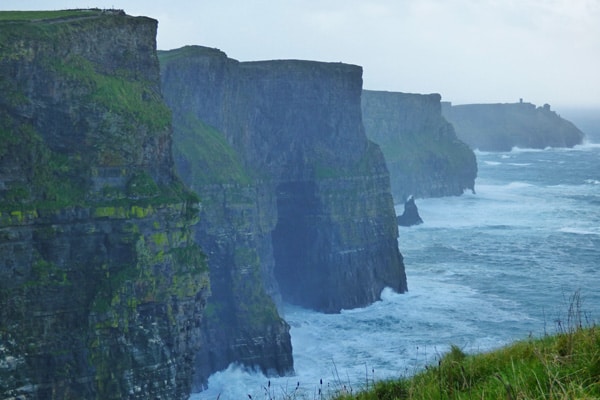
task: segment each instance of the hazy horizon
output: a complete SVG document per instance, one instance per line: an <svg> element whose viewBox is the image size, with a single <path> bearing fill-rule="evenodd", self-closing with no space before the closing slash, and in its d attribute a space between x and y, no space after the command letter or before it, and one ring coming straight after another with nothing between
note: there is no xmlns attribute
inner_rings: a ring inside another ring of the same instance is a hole
<svg viewBox="0 0 600 400"><path fill-rule="evenodd" d="M299 59L362 65L364 89L413 93L440 93L443 100L455 104L488 103L513 103L521 100L540 106L548 102L554 110L577 108L600 109L600 0L524 0L520 1L424 0L405 1L379 0L331 0L324 2L293 0L282 2L263 0L254 1L226 0L217 2L201 1L191 4L178 0L167 3L132 0L112 1L48 0L3 0L0 10L50 10L70 8L119 8L131 15L143 15L159 20L157 49L166 50L193 44L220 49L231 58L242 61L285 59Z"/></svg>

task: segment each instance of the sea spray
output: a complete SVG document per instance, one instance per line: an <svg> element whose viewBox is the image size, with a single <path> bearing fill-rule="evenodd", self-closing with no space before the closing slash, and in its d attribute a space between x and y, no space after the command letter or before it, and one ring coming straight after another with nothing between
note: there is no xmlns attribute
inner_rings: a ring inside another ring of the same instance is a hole
<svg viewBox="0 0 600 400"><path fill-rule="evenodd" d="M419 199L419 211L426 223L412 228L400 228L399 247L405 258L410 291L400 295L386 288L381 295L381 300L368 307L344 311L339 314L320 314L290 305L285 306L285 318L290 323L296 374L289 377L269 377L234 365L210 377L207 391L193 395L192 399L219 399L263 398L265 385L270 381L270 391L280 398L299 387L297 395L317 399L320 388L326 395L344 387L354 391L366 386L370 379L383 379L414 374L426 365L434 364L453 345L468 353L490 350L519 339L556 332L556 320L562 319L572 294L579 290L583 311L589 320L598 321L600 310L600 265L600 185L593 183L600 180L600 145L582 145L573 149L519 150L503 153L477 152L479 171L476 195L466 193L460 197Z"/></svg>

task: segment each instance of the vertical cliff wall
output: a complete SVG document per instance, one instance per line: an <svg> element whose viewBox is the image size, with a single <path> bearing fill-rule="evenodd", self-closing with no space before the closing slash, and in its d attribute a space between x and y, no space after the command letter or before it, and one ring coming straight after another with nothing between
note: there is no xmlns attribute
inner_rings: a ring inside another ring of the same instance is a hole
<svg viewBox="0 0 600 400"><path fill-rule="evenodd" d="M270 234L275 217L272 193L261 188L242 166L239 158L220 133L188 113L184 116L174 113L174 153L177 168L183 180L202 198L201 221L195 228L195 238L207 254L210 269L212 294L207 304L203 326L203 346L196 355L194 387L195 392L201 390L212 373L226 368L230 363L235 362L260 369L265 373L282 375L293 372L292 348L288 325L279 315L273 299L281 301L278 288L272 276L274 264ZM172 101L178 87L165 88L166 97Z"/></svg>
<svg viewBox="0 0 600 400"><path fill-rule="evenodd" d="M528 102L492 104L470 104L453 106L447 102L443 104L443 114L455 127L457 135L472 148L484 151L509 151L514 147L542 149L548 147L572 147L583 142L584 134L577 127L551 110L549 105L538 107Z"/></svg>
<svg viewBox="0 0 600 400"><path fill-rule="evenodd" d="M185 399L190 394L194 352L199 347L201 318L208 291L208 275L204 257L193 239L191 228L197 221L198 199L174 176L171 152L171 115L160 94L159 67L155 49L156 20L130 17L119 11L80 10L59 12L0 13L0 397L31 399L148 399Z"/></svg>
<svg viewBox="0 0 600 400"><path fill-rule="evenodd" d="M362 86L362 68L338 63L332 64L302 61L279 61L239 63L219 51L195 46L161 54L163 91L176 114L190 114L217 130L236 153L243 167L270 198L270 210L260 210L267 215L265 228L273 224L265 237L270 240L274 257L274 273L284 299L301 305L328 312L365 305L378 298L381 290L388 285L399 292L407 289L402 259L397 246L397 229L387 170L379 147L367 140L362 123L360 101Z"/></svg>
<svg viewBox="0 0 600 400"><path fill-rule="evenodd" d="M458 139L452 126L443 117L441 111L440 95L436 94L427 95L365 90L362 94L362 108L364 125L368 137L381 147L390 173L392 190L396 203L401 204L410 196L421 197L436 197L462 194L465 189L474 190L474 184L477 173L477 167L474 153L467 145Z"/></svg>

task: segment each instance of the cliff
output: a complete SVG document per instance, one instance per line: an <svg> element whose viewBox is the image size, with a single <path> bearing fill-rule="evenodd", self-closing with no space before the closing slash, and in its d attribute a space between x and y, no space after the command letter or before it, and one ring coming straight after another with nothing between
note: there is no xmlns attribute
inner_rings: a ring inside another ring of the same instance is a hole
<svg viewBox="0 0 600 400"><path fill-rule="evenodd" d="M249 185L262 194L257 213L261 232L257 237L263 279L271 288L274 277L284 300L321 311L332 312L365 305L379 298L381 290L387 286L401 292L407 288L402 259L397 246L397 229L387 170L379 147L367 140L361 120L360 98L362 87L362 71L360 67L343 64L291 60L239 63L217 50L194 46L161 53L163 91L175 115L190 115L214 129L231 148L251 181Z"/></svg>
<svg viewBox="0 0 600 400"><path fill-rule="evenodd" d="M583 142L584 134L569 121L562 118L552 110L548 104L538 107L530 103L520 102L521 103L497 104L472 104L452 106L449 102L443 105L443 114L455 127L457 135L472 148L484 151L510 151L513 147L542 149L548 147L572 147Z"/></svg>
<svg viewBox="0 0 600 400"><path fill-rule="evenodd" d="M201 213L203 224L197 228L197 237L207 251L213 294L207 308L205 338L210 345L197 356L197 390L211 372L224 368L233 361L260 367L263 371L282 374L292 371L291 346L287 324L280 318L274 305L282 299L327 312L364 305L376 300L385 285L404 292L406 284L402 259L397 247L397 231L387 172L379 149L365 138L360 115L361 70L357 67L297 61L242 63L229 59L222 51L196 46L160 53L163 91L174 115L176 164L181 177L205 200Z"/></svg>
<svg viewBox="0 0 600 400"><path fill-rule="evenodd" d="M190 395L194 351L199 347L201 318L208 291L208 273L203 254L194 242L191 227L197 222L198 198L186 190L174 174L171 152L171 114L160 94L159 67L155 49L157 21L146 18L135 18L118 11L75 10L55 12L0 12L0 398L41 399L184 399Z"/></svg>
<svg viewBox="0 0 600 400"><path fill-rule="evenodd" d="M396 203L403 204L410 196L421 197L437 197L455 195L461 195L465 189L474 190L474 182L477 175L477 166L475 156L465 143L458 139L451 124L446 121L441 112L440 94L428 95L364 90L362 94L362 104L363 120L367 136L381 147L390 174L392 192Z"/></svg>
<svg viewBox="0 0 600 400"><path fill-rule="evenodd" d="M273 278L267 279L272 273L274 263L270 241L270 233L275 220L272 194L260 187L243 168L238 156L223 138L221 134L191 115L184 116L174 113L174 152L177 169L183 180L202 198L201 221L195 228L195 238L207 254L211 277L212 294L207 304L202 332L204 345L196 355L195 366L194 391L200 391L212 373L226 368L230 363L235 362L260 369L267 375L284 375L293 372L292 346L287 323L280 317L273 299L280 300L279 290ZM165 86L166 98L172 101L179 88Z"/></svg>

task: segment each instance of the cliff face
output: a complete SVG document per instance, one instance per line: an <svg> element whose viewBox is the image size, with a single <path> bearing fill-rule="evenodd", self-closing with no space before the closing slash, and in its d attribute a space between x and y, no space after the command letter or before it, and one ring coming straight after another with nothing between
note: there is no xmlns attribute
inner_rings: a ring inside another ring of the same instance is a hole
<svg viewBox="0 0 600 400"><path fill-rule="evenodd" d="M477 173L477 168L475 156L468 146L457 138L453 128L443 117L441 111L440 95L436 94L425 95L364 90L362 94L362 108L364 125L368 137L380 146L390 172L392 192L396 203L402 204L412 195L416 197L437 197L462 194L465 189L474 190L474 183Z"/></svg>
<svg viewBox="0 0 600 400"><path fill-rule="evenodd" d="M584 135L575 125L556 114L547 104L542 107L537 107L530 103L521 103L507 104L474 104L453 106L449 103L443 104L443 114L455 127L457 135L472 148L484 151L509 151L514 147L542 149L548 147L571 147L582 143Z"/></svg>
<svg viewBox="0 0 600 400"><path fill-rule="evenodd" d="M86 11L35 13L0 13L0 255L0 398L49 399L188 398L191 387L193 354L200 344L200 323L209 286L205 258L194 242L191 227L197 220L197 198L183 187L172 171L170 112L161 99L158 62L155 51L156 20L135 18L116 12Z"/></svg>
<svg viewBox="0 0 600 400"><path fill-rule="evenodd" d="M195 228L195 237L208 256L211 278L212 294L208 302L203 323L203 346L196 355L194 386L194 391L201 391L211 373L224 369L233 361L261 369L264 373L282 375L293 372L292 348L288 325L280 318L273 299L280 299L278 287L272 276L274 264L270 234L275 218L272 191L265 190L248 175L242 166L238 157L221 134L189 114L185 116L174 113L174 153L177 168L183 180L202 198L201 221ZM170 102L177 98L178 88L165 85L165 93Z"/></svg>
<svg viewBox="0 0 600 400"><path fill-rule="evenodd" d="M397 247L397 229L387 170L379 147L367 140L362 125L360 103L362 80L360 67L303 61L279 61L239 63L219 51L200 47L187 47L160 55L163 62L162 78L165 95L176 114L191 115L216 129L231 147L257 186L269 194L271 210L262 210L266 237L270 242L261 248L272 248L274 263L273 272L285 300L326 312L365 305L377 299L385 286L404 292L406 284L402 259Z"/></svg>

